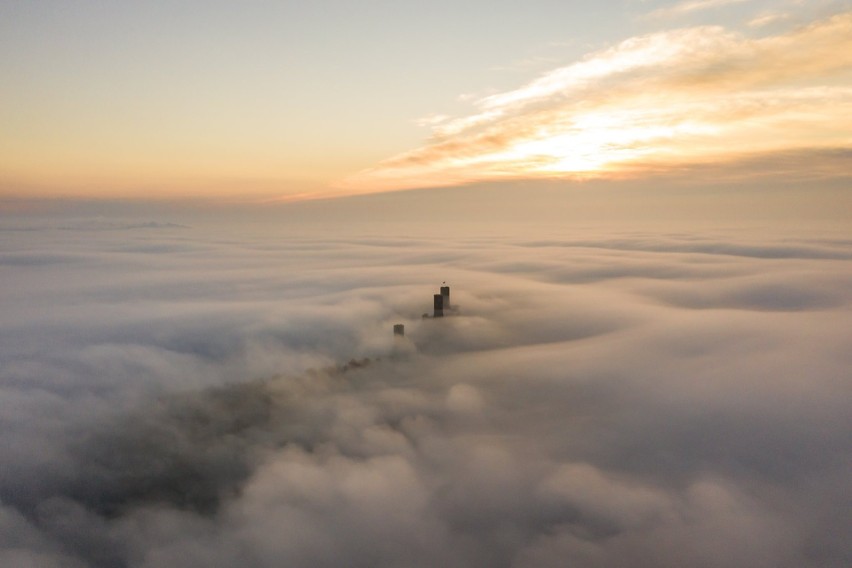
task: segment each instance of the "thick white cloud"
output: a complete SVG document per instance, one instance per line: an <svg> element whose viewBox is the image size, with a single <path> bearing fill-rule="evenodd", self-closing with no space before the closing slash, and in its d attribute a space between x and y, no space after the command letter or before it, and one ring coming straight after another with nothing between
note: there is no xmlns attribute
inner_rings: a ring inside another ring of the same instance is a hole
<svg viewBox="0 0 852 568"><path fill-rule="evenodd" d="M262 238L222 227L217 230L135 225L5 232L0 257L2 323L0 327L0 561L17 566L682 566L831 567L849 565L850 423L852 247L842 236L739 233L718 228L698 234L604 230L518 237L488 237L451 233L416 238L334 234L310 238L286 228ZM449 281L458 314L439 321L422 319L441 280ZM391 325L405 322L406 340L393 340Z"/></svg>

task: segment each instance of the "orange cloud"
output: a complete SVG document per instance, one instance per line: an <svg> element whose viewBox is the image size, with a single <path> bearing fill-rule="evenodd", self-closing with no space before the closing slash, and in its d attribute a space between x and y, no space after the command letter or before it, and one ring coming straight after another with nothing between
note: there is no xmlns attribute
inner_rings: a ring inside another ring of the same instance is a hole
<svg viewBox="0 0 852 568"><path fill-rule="evenodd" d="M752 38L717 27L706 26L663 32L630 39L566 67L559 68L519 88L479 99L471 115L434 122L432 139L426 146L394 157L340 182L338 189L357 192L459 184L500 179L616 177L677 168L689 164L733 161L761 153L852 147L852 13L844 13L780 35Z"/></svg>

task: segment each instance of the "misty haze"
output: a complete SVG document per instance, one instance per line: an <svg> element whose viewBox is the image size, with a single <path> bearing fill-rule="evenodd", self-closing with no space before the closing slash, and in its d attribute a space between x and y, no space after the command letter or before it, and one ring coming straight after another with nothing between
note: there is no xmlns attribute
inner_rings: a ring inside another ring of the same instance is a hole
<svg viewBox="0 0 852 568"><path fill-rule="evenodd" d="M852 0L400 0L396 1L4 0L0 2L0 568L852 568Z"/></svg>
<svg viewBox="0 0 852 568"><path fill-rule="evenodd" d="M852 276L852 241L829 232L794 239L777 230L746 238L735 230L649 232L594 228L547 233L529 228L498 236L447 229L440 235L382 237L343 227L326 236L276 228L261 234L219 224L214 228L173 222L80 220L72 218L8 223L2 233L3 319L0 335L3 446L0 450L0 559L3 566L512 566L692 566L841 567L852 559L849 541L850 392ZM442 280L452 285L453 317L423 319ZM405 324L405 338L394 337L393 325Z"/></svg>

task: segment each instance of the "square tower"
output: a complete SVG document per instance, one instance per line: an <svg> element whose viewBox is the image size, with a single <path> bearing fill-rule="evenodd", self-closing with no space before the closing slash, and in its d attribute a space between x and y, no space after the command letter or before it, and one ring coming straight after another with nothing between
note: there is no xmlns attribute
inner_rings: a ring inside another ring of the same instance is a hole
<svg viewBox="0 0 852 568"><path fill-rule="evenodd" d="M433 317L437 318L439 317L443 317L444 313L443 312L444 305L443 300L443 296L440 294L434 294L434 312Z"/></svg>
<svg viewBox="0 0 852 568"><path fill-rule="evenodd" d="M451 309L450 302L450 287L446 285L440 287L440 293L443 299L443 309Z"/></svg>

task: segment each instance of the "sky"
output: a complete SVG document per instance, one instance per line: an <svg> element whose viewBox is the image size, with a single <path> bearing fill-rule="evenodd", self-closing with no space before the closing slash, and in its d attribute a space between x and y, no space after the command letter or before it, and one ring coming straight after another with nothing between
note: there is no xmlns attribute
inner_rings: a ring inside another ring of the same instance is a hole
<svg viewBox="0 0 852 568"><path fill-rule="evenodd" d="M622 568L846 568L852 565L852 350L852 2L847 0L379 1L4 1L0 2L0 566L51 568L279 567ZM442 281L452 287L447 318L426 318Z"/></svg>
<svg viewBox="0 0 852 568"><path fill-rule="evenodd" d="M791 177L819 186L848 180L852 147L852 4L847 0L534 1L321 2L174 2L10 1L0 3L0 195L7 210L20 201L54 199L198 199L231 203L287 201L405 189L544 181L574 184L597 180L655 184L658 179L763 181Z"/></svg>

